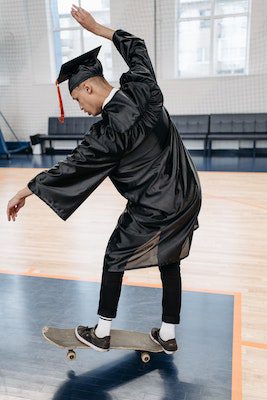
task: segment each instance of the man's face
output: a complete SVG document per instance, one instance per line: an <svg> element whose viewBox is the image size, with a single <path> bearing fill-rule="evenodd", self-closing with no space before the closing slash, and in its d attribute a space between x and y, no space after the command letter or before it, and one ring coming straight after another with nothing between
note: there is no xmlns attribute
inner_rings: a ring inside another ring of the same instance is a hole
<svg viewBox="0 0 267 400"><path fill-rule="evenodd" d="M87 83L82 83L77 87L72 90L71 95L73 99L74 100L78 101L81 110L82 110L90 115L96 116L96 115L100 114L102 110L101 103L99 97L91 84Z"/></svg>

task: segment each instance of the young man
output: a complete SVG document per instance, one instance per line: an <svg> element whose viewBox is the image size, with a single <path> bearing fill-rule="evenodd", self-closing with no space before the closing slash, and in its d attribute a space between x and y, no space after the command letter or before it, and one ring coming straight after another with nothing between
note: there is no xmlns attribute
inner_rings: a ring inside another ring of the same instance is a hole
<svg viewBox="0 0 267 400"><path fill-rule="evenodd" d="M99 319L98 324L93 327L77 326L76 335L79 340L99 351L109 351L111 322L116 316L124 271L129 270L159 266L163 286L162 307L162 323L160 328L153 328L150 333L151 339L160 344L166 353L170 354L177 350L175 335L175 325L180 323L181 289L180 260L189 255L194 230L199 227L198 218L202 199L199 178L191 158L182 141L163 104L163 95L158 85L152 65L143 39L137 37L121 29L115 31L101 25L94 20L90 13L79 7L73 6L72 15L86 30L111 40L129 67L128 71L120 77L120 89L113 88L104 78L101 64L97 58L99 47L63 65L59 74L58 83L68 79L70 93L74 100L78 101L82 110L93 115L101 113L103 118L92 126L80 144L63 160L50 169L40 173L29 182L26 188L19 192L8 204L7 215L15 220L18 211L25 203L25 197L34 193L55 211L65 221L88 197L108 175L116 188L128 201L109 240L105 253L98 311Z"/></svg>

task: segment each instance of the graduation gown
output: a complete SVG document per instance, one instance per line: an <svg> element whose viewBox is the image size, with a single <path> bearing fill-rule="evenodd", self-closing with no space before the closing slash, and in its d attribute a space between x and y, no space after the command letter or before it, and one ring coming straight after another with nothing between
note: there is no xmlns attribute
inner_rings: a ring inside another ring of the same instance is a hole
<svg viewBox="0 0 267 400"><path fill-rule="evenodd" d="M185 147L177 130L163 104L163 95L158 85L144 40L137 37L119 28L114 34L112 41L130 69L120 77L120 88L102 110L102 119L91 126L81 142L65 159L59 162L50 169L37 174L28 184L29 189L48 205L65 222L74 212L103 181L108 175L118 191L128 201L107 244L104 260L104 268L113 272L157 266L161 266L179 261L189 255L194 230L199 227L198 218L202 200L200 181L195 167L189 153Z"/></svg>

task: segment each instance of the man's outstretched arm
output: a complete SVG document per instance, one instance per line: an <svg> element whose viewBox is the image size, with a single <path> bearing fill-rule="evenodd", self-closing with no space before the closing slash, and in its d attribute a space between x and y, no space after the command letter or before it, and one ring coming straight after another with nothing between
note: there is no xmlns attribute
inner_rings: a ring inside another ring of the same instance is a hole
<svg viewBox="0 0 267 400"><path fill-rule="evenodd" d="M113 41L114 44L121 55L129 67L131 71L142 75L149 79L156 81L156 77L144 40L136 36L121 29L116 30L103 26L96 21L89 12L83 9L82 7L72 6L71 14L85 29L99 36L101 36Z"/></svg>

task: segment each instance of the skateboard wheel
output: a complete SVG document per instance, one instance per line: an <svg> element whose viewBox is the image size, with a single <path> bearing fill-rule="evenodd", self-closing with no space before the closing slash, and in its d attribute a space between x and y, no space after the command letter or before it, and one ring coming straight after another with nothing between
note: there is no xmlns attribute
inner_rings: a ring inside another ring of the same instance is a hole
<svg viewBox="0 0 267 400"><path fill-rule="evenodd" d="M76 359L76 355L75 351L71 350L69 350L67 354L67 358L70 360L75 360Z"/></svg>
<svg viewBox="0 0 267 400"><path fill-rule="evenodd" d="M145 352L142 352L141 354L141 358L142 362L147 363L150 361L150 357L149 353Z"/></svg>

